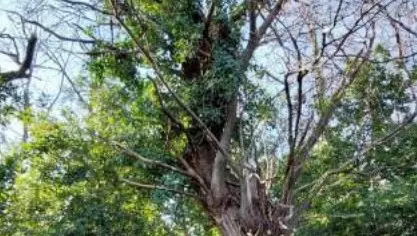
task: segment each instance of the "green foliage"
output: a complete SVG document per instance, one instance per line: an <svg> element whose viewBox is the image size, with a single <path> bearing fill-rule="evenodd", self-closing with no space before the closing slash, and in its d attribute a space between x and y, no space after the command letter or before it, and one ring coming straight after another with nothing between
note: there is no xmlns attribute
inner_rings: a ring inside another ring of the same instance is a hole
<svg viewBox="0 0 417 236"><path fill-rule="evenodd" d="M233 155L243 151L234 145L242 140L245 148L253 144L254 124L263 123L268 129L265 135L277 135L276 121L281 112L275 105L275 100L259 82L252 80L251 72L259 77L260 69L255 67L248 73L242 70L236 55L241 51L241 32L243 21L231 21L230 17L241 14L243 6L234 1L212 1L218 5L212 24L219 26L216 31L208 32L209 39L201 38L204 27L197 1L185 0L132 0L133 7L141 14L128 14L122 16L134 38L113 35L115 43L111 45L99 41L89 53L87 69L92 78L88 86L89 113L80 118L64 110L57 121L41 114L32 115L32 110L27 109L19 113L19 119L30 125L30 140L0 160L0 235L11 235L221 235L196 200L174 192L152 189L151 184L175 189L179 187L188 194L196 194L191 181L177 173L141 162L125 154L112 144L116 142L147 158L172 165L185 152L188 142L186 134L200 138L205 135L164 86L157 86L162 82L150 70L152 66L137 44L150 51L164 78L184 103L193 110L210 129L221 134L228 103L234 94L239 93L239 110L245 110L240 115L232 143ZM301 188L296 193L298 204L312 198L312 204L302 217L300 228L296 235L416 235L417 213L415 191L417 184L416 166L417 160L417 126L413 125L389 142L377 145L343 170L330 174L317 192L308 192L308 188ZM412 71L410 81L405 80L397 67L389 68L380 62L390 58L389 52L380 45L374 50L376 63L365 62L346 94L323 138L315 148L298 185L315 187L321 183L321 176L329 170L334 170L360 153L364 139L371 142L383 137L397 126L390 117L395 111L405 115L410 113L406 87L417 79L417 67ZM196 78L185 78L182 68L184 62L199 55L204 39L210 43L206 66ZM17 100L17 88L9 84L0 86L0 124L12 110ZM331 99L320 96L313 109L320 115L332 106ZM276 184L282 182L285 171L285 158L278 160ZM175 130L167 112L184 126L186 132ZM281 186L274 184L270 193L274 201L279 195ZM149 189L129 185L124 179L148 185ZM227 37L213 37L220 34L220 26L227 28ZM90 26L83 32L92 37L96 26ZM346 71L355 65L348 61L345 66ZM276 146L268 140L261 145ZM264 146L253 152L264 152ZM103 23L105 19L97 19L97 24ZM110 8L107 0L104 7Z"/></svg>
<svg viewBox="0 0 417 236"><path fill-rule="evenodd" d="M302 225L297 235L365 235L369 234L388 235L416 235L414 223L417 216L416 199L413 194L416 184L415 164L417 160L417 153L415 148L416 138L416 126L412 125L405 131L388 141L376 146L362 155L357 156L363 149L363 140L375 141L385 136L397 127L394 121L390 118L394 111L407 115L409 111L408 96L405 91L406 82L402 76L378 64L368 64L359 74L336 113L335 123L327 132L323 141L315 148L312 160L307 166L300 185L307 184L318 179L326 170L337 170L341 164L353 158L359 158L346 168L329 175L321 191L312 193L302 192L299 197L301 203L306 197L314 199L311 207L304 215L306 222ZM319 182L313 182L313 186Z"/></svg>
<svg viewBox="0 0 417 236"><path fill-rule="evenodd" d="M99 83L93 83L90 98L90 106L93 112L81 121L68 112L63 113L64 121L59 122L40 116L30 120L32 124L30 132L32 141L25 144L12 155L2 160L1 171L0 208L3 214L0 218L0 234L5 235L161 235L182 235L184 231L192 229L200 235L216 235L215 231L211 231L212 226L196 204L175 194L168 194L164 191L139 189L120 181L120 177L143 183L159 183L167 186L186 185L184 178L166 170L145 166L136 160L123 155L105 140L110 139L127 145L137 152L146 157L170 163L184 149L184 141L180 138L170 146L169 150L165 149L165 118L157 107L157 99L154 88L148 80L140 80L132 84L125 84L115 79L104 79ZM179 216L169 220L163 220L166 214ZM175 198L175 208L169 203Z"/></svg>
<svg viewBox="0 0 417 236"><path fill-rule="evenodd" d="M19 90L17 85L9 82L7 83L2 82L2 78L0 78L0 125L5 125L7 124L10 117L18 110L19 110L19 104L22 98L21 91Z"/></svg>

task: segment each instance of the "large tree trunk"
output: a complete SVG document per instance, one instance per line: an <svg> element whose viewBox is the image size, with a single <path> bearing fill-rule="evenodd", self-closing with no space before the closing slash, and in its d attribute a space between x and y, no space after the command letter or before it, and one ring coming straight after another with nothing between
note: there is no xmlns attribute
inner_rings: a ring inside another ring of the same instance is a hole
<svg viewBox="0 0 417 236"><path fill-rule="evenodd" d="M219 209L221 214L213 217L223 236L256 236L268 236L266 235L283 236L292 235L293 233L284 217L278 217L289 213L284 209L275 209L268 205L268 212L265 211L266 214L261 214L264 209L268 203L268 201L263 201L259 205L249 206L229 205L222 209Z"/></svg>
<svg viewBox="0 0 417 236"><path fill-rule="evenodd" d="M268 235L291 235L292 233L286 219L290 213L286 208L276 208L276 204L272 204L261 191L262 187L258 185L260 181L255 177L247 177L248 182L240 187L240 191L236 191L236 188L229 188L229 193L223 200L220 205L209 207L209 210L214 219L214 220L224 236L241 236L255 235L259 236ZM236 200L240 198L240 202Z"/></svg>
<svg viewBox="0 0 417 236"><path fill-rule="evenodd" d="M241 227L239 220L238 210L230 207L226 209L225 208L221 216L216 219L215 220L222 233L222 235L227 236L235 235L238 236L247 236L242 232Z"/></svg>
<svg viewBox="0 0 417 236"><path fill-rule="evenodd" d="M206 212L214 221L224 236L277 235L292 235L288 222L292 215L292 210L288 207L291 197L279 202L271 202L267 195L267 187L263 184L257 171L243 168L231 168L230 149L237 114L238 92L239 85L237 84L229 91L225 90L213 91L223 96L214 97L207 101L205 99L202 105L218 110L223 115L218 122L207 122L204 118L200 121L193 120L192 131L189 135L189 141L187 151L184 156L184 168L193 176L195 189L200 196L200 201ZM230 28L228 22L212 21L214 17L214 4L205 19L199 18L204 27L197 51L182 64L183 79L198 82L204 80L201 76L211 69L212 62L216 60L212 51L214 41L221 45L228 45L228 49L233 48L238 49L237 41L229 37ZM241 68L235 68L243 74L248 66L251 57L259 42L261 36L266 32L267 27L273 20L271 17L257 33L257 37L254 37L256 31L254 27L250 28L253 32L249 41L247 50L237 57L231 52L231 56ZM279 1L272 14L278 14L284 1ZM249 9L253 16L256 6L255 1L250 1ZM204 122L207 128L203 129L200 122ZM191 109L198 111L198 104ZM232 94L230 97L220 93ZM200 9L196 10L201 15Z"/></svg>
<svg viewBox="0 0 417 236"><path fill-rule="evenodd" d="M187 161L204 182L205 187L200 184L195 185L201 197L201 202L206 212L213 220L221 231L224 236L241 236L255 235L259 236L266 235L292 235L291 227L288 225L288 221L292 216L292 209L283 202L271 202L266 193L266 188L260 181L259 176L255 173L247 171L239 181L229 170L225 169L225 187L219 197L217 191L211 188L213 169L215 165L216 151L214 147L209 142L205 141L196 148L186 154Z"/></svg>

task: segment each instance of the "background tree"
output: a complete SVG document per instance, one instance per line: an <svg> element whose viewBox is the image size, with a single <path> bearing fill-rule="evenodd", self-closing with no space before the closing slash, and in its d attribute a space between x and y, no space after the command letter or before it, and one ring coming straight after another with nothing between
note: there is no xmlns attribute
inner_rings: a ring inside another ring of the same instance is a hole
<svg viewBox="0 0 417 236"><path fill-rule="evenodd" d="M349 227L338 221L330 221L328 198L335 200L343 193L348 202L339 203L345 208L356 209L360 203L370 207L379 198L376 208L368 207L362 215L367 216L389 209L383 206L384 198L395 199L400 187L366 195L366 183L390 181L376 167L387 165L396 142L384 148L383 144L397 140L414 140L408 135L397 136L416 116L413 87L415 78L412 68L415 55L413 43L417 34L413 30L415 1L339 1L332 3L317 1L181 1L81 1L62 0L42 3L38 14L54 11L60 22L57 28L47 25L51 19L44 22L30 18L16 11L9 13L61 42L77 43L88 57L86 68L90 76L81 84L87 99L75 88L75 93L84 104L86 114L44 118L47 126L42 128L42 122L32 127L33 141L23 145L16 158L17 175L9 177L13 187L6 189L7 208L19 207L14 212L25 212L17 197L24 188L19 181L29 174L36 180L28 185L34 187L41 183L45 188L59 187L65 194L54 199L45 196L42 215L63 216L62 226L47 219L42 234L69 227L69 232L89 232L93 234L116 234L125 231L135 233L134 225L153 223L152 219L141 221L127 220L121 228L106 228L99 220L119 224L110 214L123 213L129 220L134 214L146 218L145 207L124 209L121 198L129 199L135 196L125 185L140 188L137 203L148 202L151 206L159 201L143 194L145 189L178 194L162 196L160 213L177 204L184 206L197 202L201 208L181 209L182 217L160 221L161 234L165 225L199 235L212 225L216 225L222 235L291 235L301 226L300 235L318 227L317 232L350 233L368 229L384 232L396 232L395 223L412 222L399 215L397 221L386 221L381 225L371 222L369 228ZM77 214L83 214L91 205L102 206L95 210L101 217L73 230ZM34 210L29 208L27 216L9 232L37 232L40 226L31 224ZM184 230L179 222L197 222L191 216L200 210L211 220ZM59 68L68 81L72 81L54 53L45 53ZM65 182L41 182L41 176L51 176ZM339 186L343 191L319 194L334 186ZM400 182L413 183L409 173L401 169L406 176ZM74 205L67 211L65 200L71 196ZM413 162L408 155L400 155L401 160ZM398 232L411 233L414 229L402 229ZM73 182L64 181L69 172ZM353 198L351 191L363 191ZM362 214L353 216L361 223ZM320 199L311 198L313 194L325 197ZM396 120L391 117L396 114L403 117ZM384 174L394 173L389 167ZM179 193L185 200L175 198ZM329 177L337 182L329 184ZM313 217L319 214L319 223ZM25 160L30 164L24 169Z"/></svg>

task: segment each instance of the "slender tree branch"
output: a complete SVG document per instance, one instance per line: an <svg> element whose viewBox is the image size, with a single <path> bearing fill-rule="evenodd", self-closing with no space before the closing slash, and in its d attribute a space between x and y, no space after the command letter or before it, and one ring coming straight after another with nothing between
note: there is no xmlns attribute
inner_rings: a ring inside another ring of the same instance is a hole
<svg viewBox="0 0 417 236"><path fill-rule="evenodd" d="M87 107L89 111L91 108L89 104L83 97L72 79L68 74L65 67L63 66L57 56L52 53L49 53L47 50L45 53L59 68L64 77L65 77L70 84L72 88L76 94L79 100Z"/></svg>
<svg viewBox="0 0 417 236"><path fill-rule="evenodd" d="M20 55L16 40L16 38L11 36L10 34L2 33L0 34L0 38L6 38L10 40L13 44L15 53L11 53L2 51L1 53L10 56L8 57L12 57L15 62L19 64L20 62Z"/></svg>
<svg viewBox="0 0 417 236"><path fill-rule="evenodd" d="M148 189L160 190L170 192L187 196L199 199L200 197L194 194L171 188L169 188L165 186L161 186L149 184L145 184L130 180L124 178L120 178L120 181L136 187Z"/></svg>
<svg viewBox="0 0 417 236"><path fill-rule="evenodd" d="M98 12L104 15L112 15L112 13L108 11L100 9L97 7L91 4L89 4L86 2L75 1L69 0L59 0L70 5L78 5L86 7L93 11Z"/></svg>
<svg viewBox="0 0 417 236"><path fill-rule="evenodd" d="M333 28L336 27L338 18L340 13L341 8L343 4L343 1L345 0L339 0L338 6L334 17L333 20Z"/></svg>
<svg viewBox="0 0 417 236"><path fill-rule="evenodd" d="M38 22L33 20L29 20L19 13L14 11L5 11L8 13L13 14L19 16L22 21L36 26L40 28L46 32L50 34L56 38L63 41L71 42L75 42L85 44L93 44L97 43L96 40L78 39L74 38L70 38L59 34L53 30L46 26Z"/></svg>
<svg viewBox="0 0 417 236"><path fill-rule="evenodd" d="M147 164L159 166L164 168L181 174L186 176L190 176L191 175L187 172L179 168L165 163L160 161L147 158L144 157L138 153L129 149L125 147L121 144L116 142L112 142L111 144L119 149L125 154L130 157L134 158L142 162Z"/></svg>
<svg viewBox="0 0 417 236"><path fill-rule="evenodd" d="M411 34L417 37L417 32L413 30L406 25L402 22L398 20L391 16L387 10L386 11L386 6L382 6L380 3L376 3L385 13L387 17L391 22L395 22L397 24L406 31Z"/></svg>
<svg viewBox="0 0 417 236"><path fill-rule="evenodd" d="M265 34L268 28L269 28L283 8L283 5L289 0L278 0L270 12L256 32L250 32L250 38L248 44L245 49L241 55L241 65L244 70L247 68L254 52L258 46L261 39ZM256 2L253 0L249 0L254 2Z"/></svg>

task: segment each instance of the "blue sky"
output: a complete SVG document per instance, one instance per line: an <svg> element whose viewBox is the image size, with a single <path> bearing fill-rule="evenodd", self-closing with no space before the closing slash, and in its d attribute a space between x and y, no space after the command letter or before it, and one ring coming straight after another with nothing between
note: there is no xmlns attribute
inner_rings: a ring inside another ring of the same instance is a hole
<svg viewBox="0 0 417 236"><path fill-rule="evenodd" d="M50 54L56 56L59 61L63 63L67 63L68 67L67 72L72 79L77 78L81 69L82 61L65 52L56 53L53 48L45 47L51 45L47 34L39 30L35 32L33 27L27 26L26 34L36 33L38 37L38 48L34 63L41 66L35 69L30 83L31 103L34 105L32 109L46 110L35 106L38 99L46 95L53 99L57 96L60 90L61 81L63 78L62 73L50 68L59 68L56 64L47 57L44 52L50 50ZM27 42L20 26L15 23L9 19L10 15L3 10L21 11L25 3L29 3L33 4L38 0L19 0L15 1L9 0L0 0L0 32L7 33L18 38L19 53L24 56L25 48ZM23 128L22 124L14 118L7 127L0 127L0 131L4 136L5 140L0 141L0 155L11 147L20 142L22 138ZM16 70L19 66L8 57L0 54L0 71ZM78 105L73 99L66 103L62 103L65 99L59 99L55 106L69 107L76 111ZM55 15L44 15L41 22L55 22L59 21ZM13 50L2 40L0 43L0 50ZM70 86L67 80L64 79L63 90L68 90ZM65 44L69 49L74 48L73 45ZM26 80L18 81L20 87ZM65 93L61 93L60 98L65 97ZM55 116L59 116L59 113L51 113ZM14 20L19 19L18 17L13 17ZM81 51L78 47L74 49Z"/></svg>

